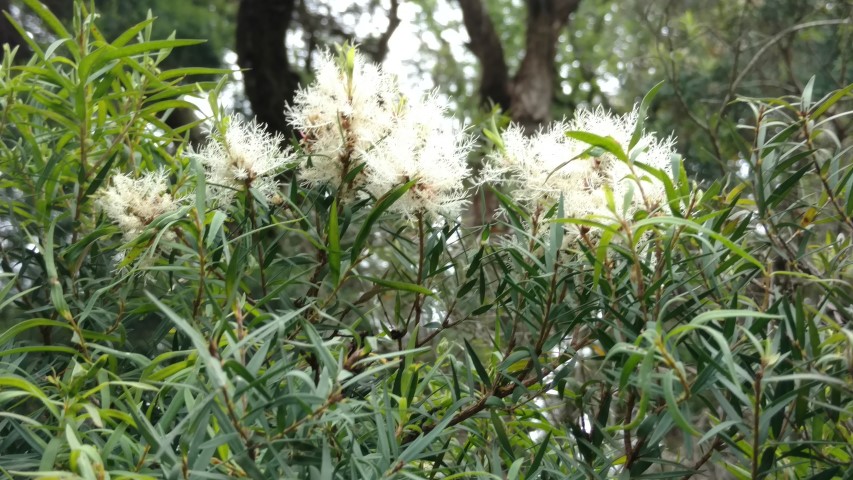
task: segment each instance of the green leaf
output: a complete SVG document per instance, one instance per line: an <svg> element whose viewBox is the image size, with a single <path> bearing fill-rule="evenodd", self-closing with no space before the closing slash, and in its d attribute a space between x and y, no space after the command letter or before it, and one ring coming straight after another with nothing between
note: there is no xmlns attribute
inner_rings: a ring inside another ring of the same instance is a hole
<svg viewBox="0 0 853 480"><path fill-rule="evenodd" d="M157 77L161 80L164 81L183 78L189 76L220 76L232 73L230 70L221 68L189 67L183 67L181 68L176 68L164 71Z"/></svg>
<svg viewBox="0 0 853 480"><path fill-rule="evenodd" d="M216 241L216 239L220 234L224 223L227 218L227 213L217 209L213 212L213 216L210 221L206 233L205 243L207 248L211 248Z"/></svg>
<svg viewBox="0 0 853 480"><path fill-rule="evenodd" d="M159 51L169 49L176 47L197 45L204 42L204 40L194 40L170 39L168 40L155 40L124 46L117 47L112 45L105 45L83 57L80 62L77 69L81 82L88 83L90 77L89 72L100 68L109 62L114 60L123 59L130 62L130 57L152 51Z"/></svg>
<svg viewBox="0 0 853 480"><path fill-rule="evenodd" d="M168 39L166 40L153 40L118 48L110 47L106 51L101 60L105 61L138 55L143 53L170 49L178 47L198 45L206 42L206 40L200 39Z"/></svg>
<svg viewBox="0 0 853 480"><path fill-rule="evenodd" d="M674 390L673 386L675 375L672 370L668 370L663 376L662 382L667 409L674 422L685 432L695 436L701 435L688 421L681 411L679 403L674 394Z"/></svg>
<svg viewBox="0 0 853 480"><path fill-rule="evenodd" d="M148 18L136 24L123 32L112 42L112 46L117 48L125 45L138 36L136 35L146 27L154 22L155 18Z"/></svg>
<svg viewBox="0 0 853 480"><path fill-rule="evenodd" d="M504 426L502 421L494 409L490 411L491 420L493 425L501 447L503 450L511 459L515 459L515 456Z"/></svg>
<svg viewBox="0 0 853 480"><path fill-rule="evenodd" d="M596 250L595 261L593 276L593 287L597 288L600 283L604 270L604 266L607 261L608 247L609 246L614 234L612 230L608 229L607 230L603 230Z"/></svg>
<svg viewBox="0 0 853 480"><path fill-rule="evenodd" d="M507 474L507 480L518 480L520 471L525 459L523 458L517 458L512 464Z"/></svg>
<svg viewBox="0 0 853 480"><path fill-rule="evenodd" d="M642 137L645 122L645 118L649 108L653 100L665 83L665 81L661 81L650 89L641 102L638 112L638 119L628 147L629 152L634 148Z"/></svg>
<svg viewBox="0 0 853 480"><path fill-rule="evenodd" d="M853 89L853 84L851 84L846 87L835 92L825 101L817 108L812 112L811 117L814 120L818 119L821 116L832 106L844 97L850 94Z"/></svg>
<svg viewBox="0 0 853 480"><path fill-rule="evenodd" d="M665 190L667 199L667 203L670 207L672 214L678 217L682 217L680 206L681 194L676 190L672 180L663 170L657 169L638 161L633 164L639 168L648 173L663 183ZM677 167L672 170L681 172L683 168L679 161Z"/></svg>
<svg viewBox="0 0 853 480"><path fill-rule="evenodd" d="M38 0L23 0L26 5L43 20L48 27L60 38L75 38L63 25L61 21L47 8ZM71 49L73 54L74 49Z"/></svg>
<svg viewBox="0 0 853 480"><path fill-rule="evenodd" d="M546 452L547 452L551 435L551 431L548 431L543 441L542 441L530 466L527 470L525 477L528 478L534 478L533 475L537 472Z"/></svg>
<svg viewBox="0 0 853 480"><path fill-rule="evenodd" d="M562 247L564 232L564 228L557 226L550 229L550 235L549 244L545 260L546 260L546 266L549 271L553 272L558 258L559 252ZM556 213L558 218L561 218L565 216L564 202L564 196L561 194Z"/></svg>
<svg viewBox="0 0 853 480"><path fill-rule="evenodd" d="M228 387L227 377L222 368L220 361L211 355L208 342L199 331L192 326L185 320L151 293L147 290L145 293L149 300L163 312L178 328L182 332L189 338L199 357L202 361L213 383L215 388L220 389Z"/></svg>
<svg viewBox="0 0 853 480"><path fill-rule="evenodd" d="M90 196L95 193L102 184L113 165L115 160L118 156L116 153L107 160L98 172L94 180L90 184L86 190L83 197L84 199Z"/></svg>
<svg viewBox="0 0 853 480"><path fill-rule="evenodd" d="M547 183L553 174L567 165L573 161L582 157L585 155L585 152L581 152L581 153L561 163L549 172L545 179L544 183Z"/></svg>
<svg viewBox="0 0 853 480"><path fill-rule="evenodd" d="M815 78L813 75L809 80L804 88L801 101L801 112L807 112L811 109L812 103L812 96Z"/></svg>
<svg viewBox="0 0 853 480"><path fill-rule="evenodd" d="M593 146L601 148L609 152L622 161L628 163L629 161L628 157L622 147L614 138L609 136L603 137L592 133L579 131L568 131L564 133L568 137L576 139L589 144Z"/></svg>
<svg viewBox="0 0 853 480"><path fill-rule="evenodd" d="M6 306L18 299L27 295L41 288L40 286L31 287L31 288L17 292L13 295L7 298L6 297L11 289L16 286L16 282L12 281L7 281L6 285L0 292L0 312L2 312ZM0 334L0 338L4 337ZM4 342L0 341L0 345Z"/></svg>
<svg viewBox="0 0 853 480"><path fill-rule="evenodd" d="M485 127L482 131L483 135L490 141L499 149L502 150L504 146L501 137L497 133Z"/></svg>
<svg viewBox="0 0 853 480"><path fill-rule="evenodd" d="M17 389L27 393L31 396L39 400L58 421L61 417L60 410L41 389L22 378L15 376L0 376L0 386L5 387L9 387ZM6 390L4 388L0 390L1 391Z"/></svg>
<svg viewBox="0 0 853 480"><path fill-rule="evenodd" d="M327 256L331 277L332 283L336 288L339 283L341 271L341 256L340 235L338 222L337 199L334 199L330 208L328 228L328 239Z"/></svg>
<svg viewBox="0 0 853 480"><path fill-rule="evenodd" d="M773 208L784 199L786 195L792 187L794 187L805 174L812 169L812 165L806 165L799 170L787 177L783 183L774 188L772 194L767 198L766 202L769 208Z"/></svg>
<svg viewBox="0 0 853 480"><path fill-rule="evenodd" d="M54 249L54 241L55 237L54 233L56 224L61 216L56 216L52 220L45 239L44 240L44 257L47 280L50 287L50 294L51 300L58 313L68 322L72 322L73 320L69 307L65 299L62 287L62 283L60 282L55 264ZM78 340L82 342L83 338Z"/></svg>
<svg viewBox="0 0 853 480"><path fill-rule="evenodd" d="M195 207L195 216L199 231L197 232L199 244L205 236L206 223L205 221L207 209L207 200L206 175L201 162L192 159L191 166L195 174L196 188L194 193ZM250 197L247 201L253 201Z"/></svg>
<svg viewBox="0 0 853 480"><path fill-rule="evenodd" d="M25 331L35 328L70 328L67 322L52 320L41 318L36 318L23 321L12 326L0 334L0 346L1 346L11 341L19 334ZM10 281L11 286L15 284ZM21 293L26 293L32 290L30 290ZM2 311L2 306L0 306L0 311Z"/></svg>
<svg viewBox="0 0 853 480"><path fill-rule="evenodd" d="M300 324L308 336L311 345L319 357L321 361L322 366L326 368L331 379L336 379L338 375L339 367L338 361L334 357L312 324L300 316Z"/></svg>
<svg viewBox="0 0 853 480"><path fill-rule="evenodd" d="M404 184L394 188L377 201L370 213L369 213L357 235L353 244L351 258L351 263L355 263L363 248L368 237L372 232L374 224L378 221L379 217L410 189L414 186L417 180L412 180Z"/></svg>
<svg viewBox="0 0 853 480"><path fill-rule="evenodd" d="M671 217L652 217L635 222L635 237L634 242L639 241L640 236L643 232L643 227L659 224L681 226L705 235L718 241L728 248L731 252L756 266L762 273L766 273L765 265L748 253L725 236L711 230L705 227L683 218Z"/></svg>
<svg viewBox="0 0 853 480"><path fill-rule="evenodd" d="M729 318L744 317L774 319L779 319L783 318L781 315L741 309L719 309L704 312L696 316L690 323L693 325L701 325L711 321ZM673 336L674 329L667 335L667 339Z"/></svg>
<svg viewBox="0 0 853 480"><path fill-rule="evenodd" d="M463 339L466 349L477 373L481 380L481 381L489 391L493 387L487 371L484 367L473 348L470 344L467 339Z"/></svg>
<svg viewBox="0 0 853 480"><path fill-rule="evenodd" d="M398 457L398 463L404 465L409 461L417 459L420 455L444 430L454 418L454 414L465 404L471 401L471 397L464 397L453 403L448 409L443 412L444 417L428 434L417 437Z"/></svg>
<svg viewBox="0 0 853 480"><path fill-rule="evenodd" d="M432 290L416 284L389 280L381 278L369 276L358 275L357 278L362 278L385 288L398 291L406 291L430 296L435 294Z"/></svg>

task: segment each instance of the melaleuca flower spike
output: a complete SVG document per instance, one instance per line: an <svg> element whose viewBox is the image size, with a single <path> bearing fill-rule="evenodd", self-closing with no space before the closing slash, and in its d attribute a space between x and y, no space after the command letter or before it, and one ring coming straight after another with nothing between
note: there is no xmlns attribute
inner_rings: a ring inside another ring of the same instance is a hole
<svg viewBox="0 0 853 480"><path fill-rule="evenodd" d="M343 46L337 59L326 51L317 64L315 82L297 93L294 103L288 109L288 118L302 136L301 144L304 155L300 168L300 178L309 186L325 185L337 190L338 195L347 198L361 191L378 198L397 186L414 180L414 186L390 208L410 218L420 214L456 217L467 198L463 183L469 175L466 158L472 144L471 137L452 125L446 114L446 106L442 105L434 94L412 99L401 94L395 77L382 71L379 66L369 63L355 48Z"/></svg>
<svg viewBox="0 0 853 480"><path fill-rule="evenodd" d="M403 102L395 77L382 71L380 67L369 62L353 47L344 46L337 58L329 52L322 53L315 69L315 81L309 86L298 91L292 104L287 109L288 120L301 135L301 144L304 155L300 165L300 178L310 186L326 185L335 188L341 187L350 192L360 186L361 178L347 178L352 171L363 163L363 155L390 132L397 120ZM345 178L351 185L344 185Z"/></svg>
<svg viewBox="0 0 853 480"><path fill-rule="evenodd" d="M623 214L630 217L640 208L654 209L661 203L665 195L663 184L657 179L645 174L640 170L608 153L591 154L589 144L565 135L565 131L580 131L614 139L631 158L671 175L671 158L674 142L671 138L660 140L650 134L645 134L631 152L628 146L638 120L638 109L618 117L600 108L593 110L579 110L571 121L556 122L530 136L525 134L520 126L511 125L502 134L502 148L487 159L481 174L480 183L491 182L503 183L512 189L514 197L533 211L545 212L563 196L566 218L612 218L613 214L607 200L609 191L617 201L626 197L630 189L637 190ZM566 239L569 243L578 239L583 232L579 227L568 226Z"/></svg>
<svg viewBox="0 0 853 480"><path fill-rule="evenodd" d="M211 140L195 154L205 168L207 184L212 197L219 205L226 205L230 203L237 192L252 188L268 199L272 199L278 192L280 186L274 177L292 163L289 151L282 151L280 147L284 137L281 133L272 134L267 131L265 125L253 121L246 123L236 116L231 116L225 120L223 127L215 129L211 134Z"/></svg>
<svg viewBox="0 0 853 480"><path fill-rule="evenodd" d="M423 214L432 217L457 218L468 197L464 182L471 175L466 158L473 145L472 138L454 124L446 115L446 108L434 93L421 98L407 101L402 110L399 120L383 139L364 155L367 163L365 189L377 198L396 186L415 180L414 184L390 209L410 218Z"/></svg>
<svg viewBox="0 0 853 480"><path fill-rule="evenodd" d="M133 178L124 174L117 174L113 176L109 187L102 191L98 199L98 203L101 208L112 221L118 225L123 232L125 240L130 241L140 235L148 225L161 216L176 211L180 202L172 197L168 192L168 174L164 169L156 172L149 172L138 178Z"/></svg>

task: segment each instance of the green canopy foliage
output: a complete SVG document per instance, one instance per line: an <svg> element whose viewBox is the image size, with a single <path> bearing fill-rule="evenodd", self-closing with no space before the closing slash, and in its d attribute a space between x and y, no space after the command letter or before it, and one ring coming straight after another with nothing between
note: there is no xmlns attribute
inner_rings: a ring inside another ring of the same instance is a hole
<svg viewBox="0 0 853 480"><path fill-rule="evenodd" d="M109 36L79 3L67 26L36 0L22 0L45 28L46 43L26 37L33 58L17 58L7 47L0 67L0 371L0 476L7 478L525 478L849 478L853 430L853 165L847 131L853 106L853 84L834 89L816 76L805 78L801 89L758 98L733 94L718 123L734 153L714 160L739 169L701 185L687 175L696 144L665 160L644 117L680 87L655 88L641 100L636 122L597 111L588 131L550 132L529 145L493 115L484 122L481 154L514 166L479 184L498 198L502 214L474 225L433 214L431 201L463 188L441 176L452 164L444 155L467 154L469 144L437 145L421 135L446 132L420 97L383 97L391 83L347 46L297 103L300 141L281 151L278 138L221 110L221 85L203 80L226 72L166 63L173 54L197 41L159 38L152 18ZM165 120L176 108L196 108L182 97L199 90L209 93L212 133L208 148L188 148L185 135L191 124L174 130ZM543 183L519 191L523 174L545 172ZM574 181L585 171L577 190L551 188L557 180ZM556 168L515 161L546 156ZM330 169L322 183L307 174L324 165ZM685 104L697 116L712 106ZM580 199L597 202L591 215Z"/></svg>

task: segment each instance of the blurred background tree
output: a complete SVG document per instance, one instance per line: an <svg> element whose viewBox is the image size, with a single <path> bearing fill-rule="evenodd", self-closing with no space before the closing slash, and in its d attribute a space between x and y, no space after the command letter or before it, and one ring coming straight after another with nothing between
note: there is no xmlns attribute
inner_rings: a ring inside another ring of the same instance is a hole
<svg viewBox="0 0 853 480"><path fill-rule="evenodd" d="M239 65L247 70L241 75L235 75L235 82L243 82L244 90L232 88L233 96L226 98L249 113L253 113L275 129L288 133L283 113L283 105L290 101L299 85L310 81L310 71L318 51L325 47L351 40L361 43L365 52L375 61L387 60L387 66L403 72L403 82L439 85L458 112L474 122L484 117L482 107L497 104L513 119L520 121L530 131L549 119L571 113L578 108L602 106L621 112L628 111L642 93L662 78L669 82L650 113L652 130L667 133L673 130L680 138L680 149L690 153L687 164L700 179L709 179L736 172L744 163L740 152L755 153L751 167L770 165L778 159L774 151L787 137L780 142L738 150L739 142L749 142L754 128L770 123L776 126L784 123L773 117L752 119L746 103L731 103L739 94L780 99L750 102L758 110L773 105L784 105L784 115L790 115L790 125L805 129L805 141L798 135L792 136L785 155L796 161L812 154L812 143L834 138L840 144L849 143L850 122L844 114L834 115L832 102L826 103L828 109L810 107L813 99L833 89L843 87L850 77L850 5L830 2L809 3L801 1L775 2L721 0L710 5L697 2L642 2L638 0L619 2L593 2L589 0L543 0L530 2L486 0L433 1L423 0L402 3L395 0L345 3L332 1L285 0L278 2L254 0L207 2L139 2L134 5L121 4L118 0L98 0L94 5L103 15L100 33L109 38L117 36L123 29L143 19L149 7L162 19L157 23L161 37L175 29L177 37L212 38L207 44L187 49L168 63L152 66L151 75L158 75L161 67L196 65L212 67ZM752 190L737 189L731 194L722 194L725 180L712 185L705 194L689 195L690 184L679 175L677 194L692 213L692 198L701 198L701 203L713 203L713 212L700 211L701 218L709 219L721 212L725 214L713 227L732 237L731 245L737 248L744 230L752 227L757 234L750 239L762 248L760 258L766 259L773 268L795 268L817 283L825 277L837 278L833 268L820 269L801 260L799 252L814 253L815 261L820 260L833 237L843 250L849 250L844 235L827 235L827 245L809 243L811 237L796 229L808 227L823 206L833 206L838 214L831 212L830 222L845 222L850 227L849 212L853 201L847 200L847 210L843 211L833 192L849 192L846 176L840 187L828 185L843 176L835 173L825 176L819 161L838 171L840 163L849 172L849 155L840 145L831 161L814 155L815 176L801 182L802 191L793 191L791 187L811 169L812 165L794 167L787 160L777 165L757 168L781 173L768 176L767 182L759 180ZM615 277L619 290L606 285L613 298L625 299L625 311L615 311L612 317L621 321L631 317L632 340L644 331L646 317L637 316L631 298L651 298L633 288L644 283L636 281L639 270L623 270ZM308 257L293 254L295 249L273 242L266 251L259 240L257 262L246 262L247 267L260 271L261 290L266 297L264 270L275 262L265 263L264 256L287 263L279 278L286 284L299 275L290 276L296 270L303 271L302 264L293 261L295 256L300 262ZM747 366L757 366L759 374L748 374L756 412L762 409L760 389L765 368L776 365L779 359L762 352L762 346L756 341L756 350L738 353ZM632 446L630 435L625 434L625 466L641 470L649 467L646 458L660 455L660 446L654 441L646 442L643 436ZM78 134L79 158L70 148L71 155L62 157L63 164L70 173L82 172L83 158L87 150L87 129L76 128L90 119L94 111L83 110L81 115L66 123L71 125L72 137ZM330 213L327 228L318 220L316 244L329 243L325 251L341 253L333 244L340 242L337 216L337 206L324 203L328 196L308 197ZM472 239L481 252L472 256L474 265L483 259L485 238L478 235L457 238L457 234L448 230L432 238L429 250L439 256L460 247L445 248L451 244L461 245ZM52 43L48 29L26 13L14 0L0 0L8 11L19 20L28 34L39 37L45 46ZM565 410L565 421L573 426L571 437L575 440L587 440L593 445L604 438L584 428L588 422L579 410ZM703 275L717 251L710 251L711 244L684 241L686 258L700 267ZM837 275L844 288L827 288L828 305L849 305L847 269L845 265ZM778 447L786 443L775 444L760 455L761 448L752 447L753 478L759 478L759 469L771 464ZM729 290L722 296L736 300L742 289L749 290L751 284L732 282L727 278L706 290L711 296L721 289ZM415 265L410 259L394 254L386 266L379 262L364 267L366 271L400 265L400 278ZM61 154L65 140L57 134L55 143L33 140L28 143L32 151L39 152L42 146L48 156ZM468 292L479 282L485 292L487 275L477 268L457 268L452 271L465 272ZM463 422L487 407L489 397L483 396L481 402L457 414L444 410L449 418ZM315 396L319 403L308 409L311 419L341 400L336 394L330 397ZM828 135L820 137L809 133L808 121L824 116L829 119ZM791 192L791 199L821 196L810 194L825 191L829 197L817 199L817 209L806 203L789 205L784 192ZM583 289L570 288L576 295L577 313L589 314L587 292ZM610 391L601 389L598 413L620 412L621 406L610 408ZM22 240L18 250L24 260L34 255L52 259L52 251L46 255ZM768 274L763 289L747 292L769 304L772 275ZM471 341L464 345L471 359L489 357L489 351L476 352L479 345L471 334ZM789 402L788 385L783 383L763 405L768 407L779 398ZM601 353L614 346L607 329L588 329L601 337ZM18 155L16 150L9 158L26 164L30 171L46 171L35 163L27 163L32 155ZM578 407L596 405L588 399L594 394L584 387L576 398ZM68 187L69 198L85 199L94 187L81 188ZM294 370L304 367L318 372L316 357L312 354L304 357L308 363L294 363ZM60 198L41 217L50 225L52 212L61 210L67 200ZM774 407L764 409L778 412L773 416L780 421L775 428L782 432L788 421L785 412ZM789 298L788 283L782 283L782 289L772 292L784 307ZM677 322L691 317L693 313L681 307L668 312ZM53 227L41 226L31 236L22 238L52 238ZM757 214L762 223L753 222L748 206L753 191L761 193L752 197L758 206ZM3 27L3 38L13 43L21 41L20 34ZM713 373L711 368L703 367L717 363L709 354L695 371ZM645 382L641 379L626 401L629 418L633 407L634 395ZM509 396L513 391L494 384L495 400ZM54 0L50 6L62 17L68 19L64 3ZM804 399L810 398L812 392L826 394L828 389L816 386L798 394ZM360 353L354 345L347 352L347 363L357 363ZM690 463L701 466L721 443L716 439L708 454ZM138 132L148 140L148 121L158 122L159 118L145 118ZM480 310L487 294L480 292L480 297L471 302L472 312ZM655 415L679 402L658 400ZM683 441L677 436L665 439L675 453ZM317 254L317 272L322 271L330 256ZM41 193L35 185L24 198L31 200L41 199ZM729 301L716 301L708 306L712 316ZM531 452L530 436L526 436L516 450ZM222 229L225 219L211 211L210 221ZM198 289L179 288L183 293L204 292L205 281L198 280ZM85 77L70 75L83 92L88 85ZM766 344L787 352L791 346L767 339ZM347 306L345 310L330 311L329 318L340 318L351 311ZM552 316L580 321L582 316L563 312ZM47 265L34 279L41 283L50 275ZM787 104L792 97L781 95L802 93L801 103ZM796 345L807 345L804 335L805 329L800 327ZM484 385L491 383L481 364L478 373ZM756 125L738 135L734 134L739 124ZM591 465L596 455L590 450L581 453ZM726 218L736 204L744 214ZM143 102L150 97L148 90L139 90L139 101ZM191 248L181 251L191 257L204 249ZM781 237L776 231L777 227L796 230ZM47 303L47 289L36 291L42 302ZM550 315L534 311L532 317L548 320ZM739 277L752 268L731 268ZM532 274L531 285L544 279L544 275ZM533 357L543 353L544 335ZM523 368L516 380L522 380L532 364ZM660 256L672 254L673 248L660 248ZM664 269L648 268L646 273L660 275ZM816 335L808 341L820 346L824 342ZM806 356L803 366L812 369L813 359ZM74 96L63 93L55 96L65 102ZM502 446L510 456L515 455L513 445ZM649 284L671 285L661 277ZM753 438L758 446L760 429L756 425ZM494 419L496 432L504 432L504 426ZM766 332L762 324L756 322L754 332ZM98 281L109 279L109 273L98 273ZM40 113L43 108L29 108L20 111ZM242 436L242 427L238 427L230 437ZM205 263L201 260L200 278L205 277ZM290 302L286 295L269 301ZM398 330L389 330L388 334L402 339ZM141 304L150 308L149 298L140 298ZM801 242L797 248L788 250L796 238ZM397 232L383 231L390 238L397 238ZM39 456L27 450L27 461ZM693 271L685 271L688 279L697 278ZM302 300L283 305L290 310ZM779 216L776 208L785 207L785 216ZM798 407L796 414L804 416L807 409ZM422 267L425 248L421 243L420 254ZM556 284L550 288L545 281L544 289L556 292ZM505 371L511 373L512 362L506 362ZM806 84L807 78L816 74L816 81ZM73 247L63 251L73 253L83 247ZM655 301L657 307L676 304ZM297 423L282 427L285 434ZM737 202L739 193L745 191L743 202ZM98 175L89 186L106 178ZM68 178L87 178L85 172ZM417 346L427 344L434 337L430 336ZM375 296L381 290L377 288L367 293ZM413 309L421 306L416 295ZM419 283L422 275L420 266L416 275ZM390 304L391 296L378 300ZM816 224L826 225L826 221L820 217ZM560 308L566 308L567 302L559 300ZM399 380L398 385L411 385L408 381ZM610 294L600 297L609 304ZM315 284L318 277L312 277L307 283ZM699 255L698 247L710 249ZM200 300L195 300L193 310L200 306ZM105 174L111 167L108 163L102 170ZM358 291L348 286L348 295ZM169 261L170 268L176 266L171 257ZM845 441L849 435L836 434ZM834 369L829 372L836 376L840 370ZM102 318L122 318L108 314ZM815 435L803 439L811 443ZM548 293L548 306L554 297ZM828 419L836 413L823 413ZM828 352L839 359L839 352ZM803 322L804 314L799 314L798 321ZM531 411L538 415L537 404ZM344 219L350 213L341 210ZM727 259L722 265L733 266ZM237 228L236 222L226 228ZM425 423L418 421L419 430ZM200 216L197 224L204 225ZM78 239L71 235L72 244ZM468 278L475 273L479 278ZM765 235L772 230L774 236ZM778 240L779 247L771 243Z"/></svg>
<svg viewBox="0 0 853 480"><path fill-rule="evenodd" d="M145 19L150 9L160 20L153 24L153 35L164 39L174 32L178 38L191 38L206 39L205 43L183 49L178 49L166 59L165 67L193 65L208 67L220 67L223 63L223 57L227 49L233 49L236 3L231 0L191 0L178 2L167 0L145 0L137 2L126 2L119 0L95 0L94 8L101 16L99 23L103 35L108 38L114 38L131 26ZM16 0L0 0L0 9L11 12L13 17L22 21L36 37L48 35L47 31L38 27L37 18ZM73 2L65 0L43 0L42 3L61 19L70 21L73 10ZM4 18L0 37L14 45L20 45L20 38Z"/></svg>
<svg viewBox="0 0 853 480"><path fill-rule="evenodd" d="M96 9L103 15L102 28L108 38L143 19L150 8L158 17L155 35L165 36L174 30L179 38L208 38L207 43L178 51L168 59L169 65L236 66L246 69L236 80L244 84L234 102L277 130L289 134L282 106L291 101L299 83L306 84L317 51L345 41L355 41L374 61L392 64L404 74L404 82L439 87L459 113L472 120L480 119L483 105L497 104L515 120L532 129L551 118L571 114L576 108L601 106L624 112L661 79L668 81L650 114L650 126L659 132L676 134L683 149L694 153L687 166L701 179L710 179L737 168L738 155L730 131L746 112L731 103L735 96L773 97L802 91L808 78L816 73L815 96L843 86L853 77L851 2L827 0L620 1L556 0L364 0L345 2L329 0L196 0L177 2L165 0L95 0ZM43 2L61 17L69 17L71 1L48 0ZM842 144L850 135L851 121L838 118L833 128ZM17 0L0 0L0 7L16 17L24 16ZM5 42L20 43L6 21L0 27L0 39ZM33 35L45 35L34 18L22 19Z"/></svg>

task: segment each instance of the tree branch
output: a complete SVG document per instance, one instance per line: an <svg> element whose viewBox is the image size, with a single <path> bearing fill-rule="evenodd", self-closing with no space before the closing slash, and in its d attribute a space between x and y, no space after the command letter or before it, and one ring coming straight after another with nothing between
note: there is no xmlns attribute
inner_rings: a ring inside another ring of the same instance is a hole
<svg viewBox="0 0 853 480"><path fill-rule="evenodd" d="M463 14L463 19L470 41L467 46L479 61L481 69L480 96L483 103L493 102L509 109L511 101L509 93L509 71L504 56L503 46L482 0L458 0Z"/></svg>
<svg viewBox="0 0 853 480"><path fill-rule="evenodd" d="M851 23L850 18L842 19L820 20L798 24L786 29L774 36L769 40L758 50L732 83L729 91L735 91L745 77L767 49L787 36L797 31L810 28L837 25L847 24Z"/></svg>
<svg viewBox="0 0 853 480"><path fill-rule="evenodd" d="M380 36L377 41L376 51L373 56L373 60L377 63L381 63L386 56L389 50L389 46L388 46L390 39L401 22L398 14L399 4L399 0L391 0L388 16L388 25L385 31Z"/></svg>

